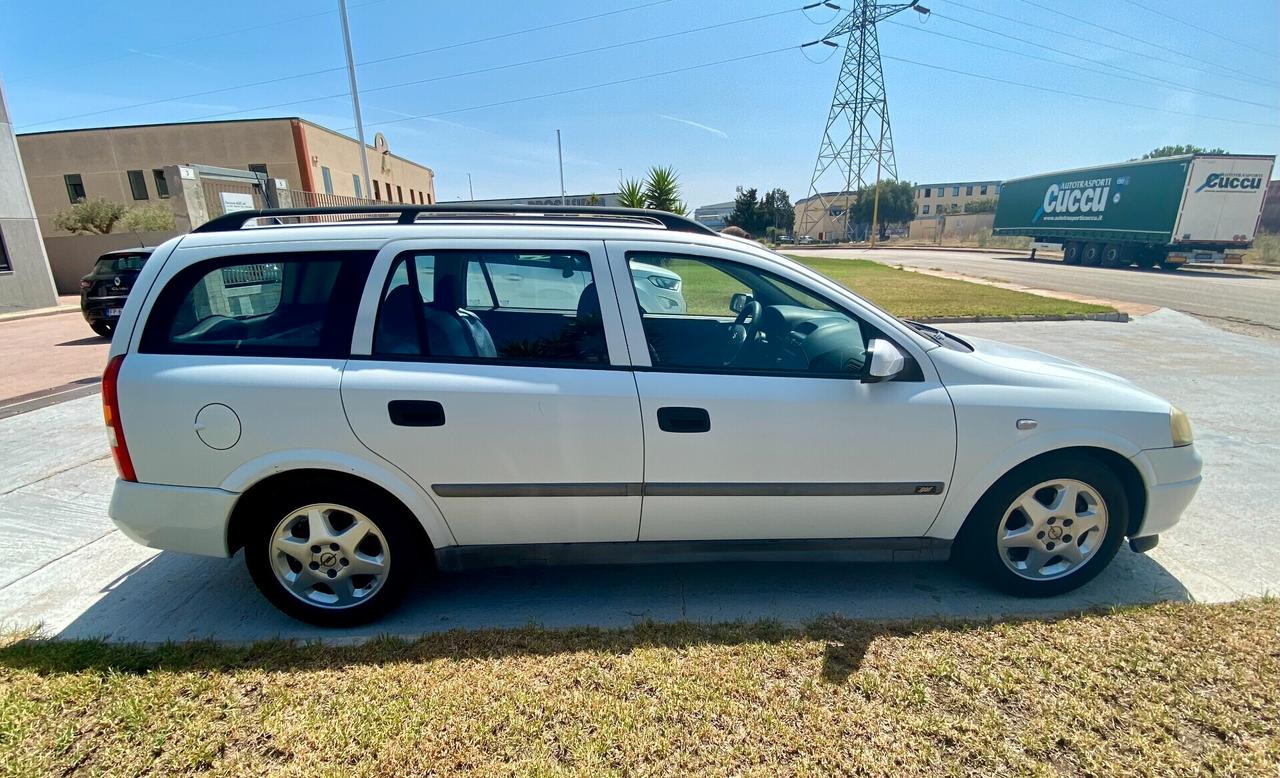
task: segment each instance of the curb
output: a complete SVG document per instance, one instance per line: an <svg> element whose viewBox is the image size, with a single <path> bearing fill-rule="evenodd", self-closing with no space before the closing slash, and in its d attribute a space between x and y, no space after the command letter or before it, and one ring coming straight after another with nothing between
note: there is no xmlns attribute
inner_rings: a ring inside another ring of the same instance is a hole
<svg viewBox="0 0 1280 778"><path fill-rule="evenodd" d="M0 314L0 323L42 317L72 313L76 313L80 311L79 305L69 305L50 308L46 308Z"/></svg>
<svg viewBox="0 0 1280 778"><path fill-rule="evenodd" d="M923 317L912 319L926 324L991 323L1033 322L1090 321L1125 323L1131 321L1129 314L1121 312L1114 313L1058 314L1000 316Z"/></svg>

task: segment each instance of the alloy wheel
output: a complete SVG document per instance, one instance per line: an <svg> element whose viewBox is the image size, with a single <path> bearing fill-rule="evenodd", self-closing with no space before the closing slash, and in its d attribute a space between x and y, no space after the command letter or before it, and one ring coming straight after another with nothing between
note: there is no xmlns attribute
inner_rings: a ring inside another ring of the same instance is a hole
<svg viewBox="0 0 1280 778"><path fill-rule="evenodd" d="M280 520L270 538L270 556L271 566L277 580L285 590L308 605L329 609L350 608L368 600L380 590L390 570L390 555L387 541L374 522L362 513L346 506L329 503L320 503L301 507Z"/></svg>
<svg viewBox="0 0 1280 778"><path fill-rule="evenodd" d="M1108 513L1106 503L1097 489L1084 482L1072 479L1055 479L1042 482L1024 491L1006 510L997 530L997 546L1001 560L1015 574L1029 580L1043 581L1064 577L1086 564L1104 543L1108 528Z"/></svg>

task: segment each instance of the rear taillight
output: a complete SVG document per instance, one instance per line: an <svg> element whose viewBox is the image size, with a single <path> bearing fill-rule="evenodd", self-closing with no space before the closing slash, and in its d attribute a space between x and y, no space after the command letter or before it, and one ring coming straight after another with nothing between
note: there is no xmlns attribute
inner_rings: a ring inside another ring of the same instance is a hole
<svg viewBox="0 0 1280 778"><path fill-rule="evenodd" d="M110 360L103 376L102 387L103 417L107 428L107 436L120 478L125 481L136 482L136 476L127 447L121 418L118 394L118 376L124 360L124 355L119 355Z"/></svg>

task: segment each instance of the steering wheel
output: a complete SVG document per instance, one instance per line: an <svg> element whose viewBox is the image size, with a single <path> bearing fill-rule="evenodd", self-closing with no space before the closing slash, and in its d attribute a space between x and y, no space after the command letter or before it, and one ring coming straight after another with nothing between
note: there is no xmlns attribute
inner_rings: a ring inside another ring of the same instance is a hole
<svg viewBox="0 0 1280 778"><path fill-rule="evenodd" d="M728 340L725 345L722 364L728 367L737 359L746 343L753 341L759 330L763 307L758 301L749 300L737 315L733 323L728 330Z"/></svg>

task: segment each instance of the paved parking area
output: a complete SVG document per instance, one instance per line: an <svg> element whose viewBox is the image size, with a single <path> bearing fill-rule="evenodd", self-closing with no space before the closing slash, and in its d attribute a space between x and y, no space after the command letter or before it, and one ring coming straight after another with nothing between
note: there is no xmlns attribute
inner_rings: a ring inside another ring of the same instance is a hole
<svg viewBox="0 0 1280 778"><path fill-rule="evenodd" d="M36 397L59 392L67 392L98 383L106 363L110 340L94 334L78 311L52 315L0 321L0 416L9 407L24 402L29 405Z"/></svg>
<svg viewBox="0 0 1280 778"><path fill-rule="evenodd" d="M256 594L240 559L206 559L142 549L121 536L104 516L113 473L105 446L96 398L84 398L0 420L0 449L10 453L0 464L0 547L10 551L0 574L0 624L11 627L38 625L55 635L153 641L205 638L245 641L280 636L350 638L462 628L521 626L627 625L643 619L731 620L769 618L792 623L831 613L871 618L906 618L937 615L976 618L1052 613L1085 607L1173 599L1221 600L1280 591L1280 568L1273 561L1280 550L1280 486L1272 472L1280 457L1280 342L1224 332L1192 317L1163 310L1126 324L1087 322L960 325L957 331L1026 345L1119 373L1173 400L1191 414L1206 465L1206 482L1181 525L1163 537L1160 547L1145 557L1123 550L1111 568L1088 586L1059 599L1029 601L1004 597L957 574L949 565L730 564L549 568L472 572L422 584L406 605L378 625L340 632L318 630L281 616Z"/></svg>

